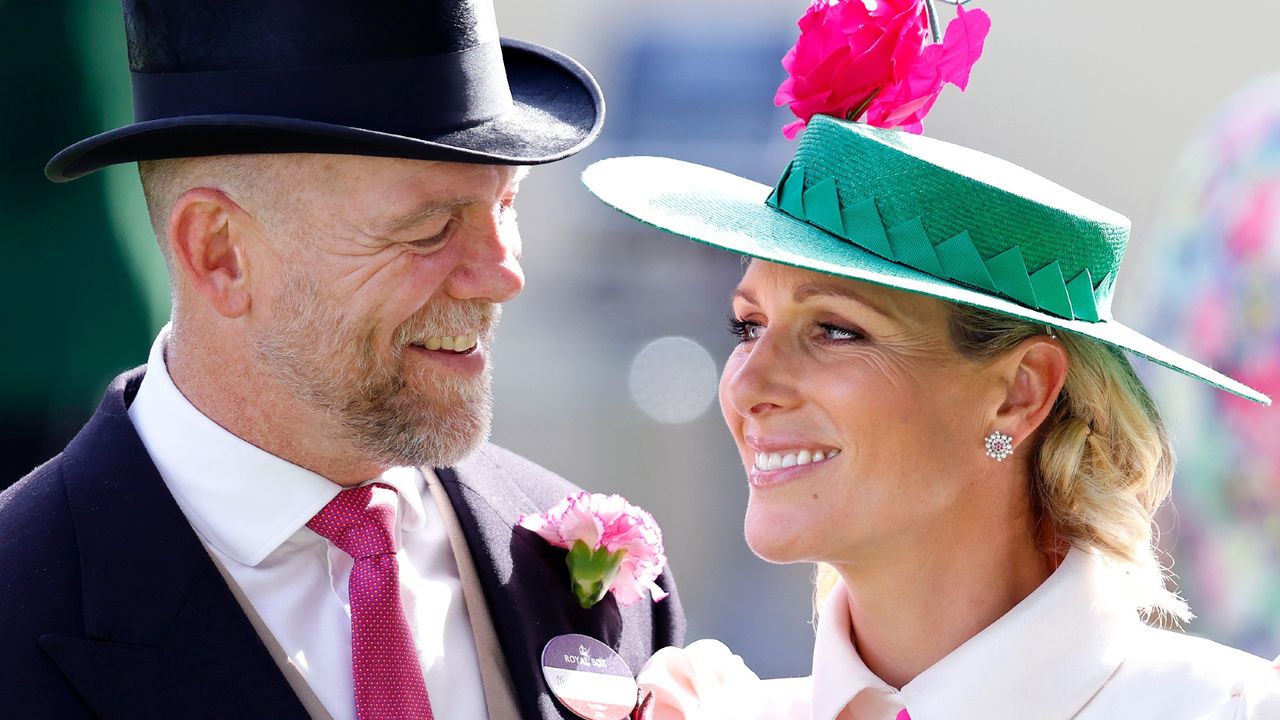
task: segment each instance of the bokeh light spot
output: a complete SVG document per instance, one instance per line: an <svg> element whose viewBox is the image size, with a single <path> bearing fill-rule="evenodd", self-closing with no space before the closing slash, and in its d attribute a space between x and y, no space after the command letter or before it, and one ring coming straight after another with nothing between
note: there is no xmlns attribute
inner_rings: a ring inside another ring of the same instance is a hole
<svg viewBox="0 0 1280 720"><path fill-rule="evenodd" d="M697 342L685 337L672 336L655 339L639 351L632 361L629 384L633 400L646 415L661 423L678 424L694 421L707 410L716 394L717 382L716 366L709 352Z"/></svg>

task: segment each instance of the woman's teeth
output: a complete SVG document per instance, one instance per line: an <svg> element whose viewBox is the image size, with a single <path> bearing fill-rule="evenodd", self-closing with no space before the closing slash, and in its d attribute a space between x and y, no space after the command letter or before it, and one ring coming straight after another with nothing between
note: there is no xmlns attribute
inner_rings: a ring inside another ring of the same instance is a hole
<svg viewBox="0 0 1280 720"><path fill-rule="evenodd" d="M755 469L762 471L769 471L820 462L834 458L840 453L840 449L820 450L812 451L804 450L768 453L758 452L755 456Z"/></svg>
<svg viewBox="0 0 1280 720"><path fill-rule="evenodd" d="M477 334L472 334L453 336L436 336L428 338L424 341L416 344L428 350L444 350L456 352L465 352L471 350L477 344Z"/></svg>

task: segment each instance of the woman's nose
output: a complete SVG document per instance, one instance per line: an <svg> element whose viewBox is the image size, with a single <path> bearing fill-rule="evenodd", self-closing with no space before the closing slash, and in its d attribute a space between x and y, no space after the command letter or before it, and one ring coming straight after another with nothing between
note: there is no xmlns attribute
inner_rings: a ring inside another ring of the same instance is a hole
<svg viewBox="0 0 1280 720"><path fill-rule="evenodd" d="M793 405L796 397L792 363L785 342L773 342L766 334L751 346L748 351L727 363L722 383L722 397L735 412L744 417L757 416Z"/></svg>

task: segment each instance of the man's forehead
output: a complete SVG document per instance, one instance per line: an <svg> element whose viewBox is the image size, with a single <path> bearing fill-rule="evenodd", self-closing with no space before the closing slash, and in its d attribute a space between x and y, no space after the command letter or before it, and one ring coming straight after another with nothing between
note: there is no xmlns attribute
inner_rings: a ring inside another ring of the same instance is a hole
<svg viewBox="0 0 1280 720"><path fill-rule="evenodd" d="M528 174L529 168L521 166L482 165L439 162L414 168L400 168L394 174L389 171L379 182L363 189L361 205L369 212L367 228L368 234L382 236L437 215L450 213L459 208L475 203L491 204L510 191Z"/></svg>
<svg viewBox="0 0 1280 720"><path fill-rule="evenodd" d="M265 173L291 193L310 195L324 202L367 201L382 205L419 201L423 196L432 195L465 198L510 189L528 174L528 167L479 164L350 155L296 154L280 156Z"/></svg>
<svg viewBox="0 0 1280 720"><path fill-rule="evenodd" d="M400 175L431 172L442 174L489 172L507 173L523 177L530 169L526 166L458 162L423 159L361 155L310 153L280 155L284 158L293 158L300 163L305 163L321 170L340 170L381 174L388 173Z"/></svg>

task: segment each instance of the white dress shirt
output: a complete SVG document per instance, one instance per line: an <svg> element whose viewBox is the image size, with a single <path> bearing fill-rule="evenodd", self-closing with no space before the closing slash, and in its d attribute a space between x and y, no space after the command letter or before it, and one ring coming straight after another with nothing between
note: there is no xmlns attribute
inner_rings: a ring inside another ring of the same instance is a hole
<svg viewBox="0 0 1280 720"><path fill-rule="evenodd" d="M879 679L861 660L854 645L848 592L838 583L821 607L811 677L761 681L718 641L699 641L684 649L661 649L640 673L640 684L655 692L658 705L655 720L721 720L750 718L832 720L896 720L904 707L914 720L1280 720L1280 670L1267 660L1199 638L1146 626L1124 597L1122 574L1094 552L1073 548L1059 568L1024 601L898 690Z"/></svg>
<svg viewBox="0 0 1280 720"><path fill-rule="evenodd" d="M289 658L334 720L355 720L348 581L354 560L304 525L342 489L321 476L283 460L235 436L205 416L180 393L167 372L164 356L167 325L152 346L145 376L129 409L130 417L166 485L207 549L227 570ZM453 551L422 472L415 468L395 468L367 481L388 484L397 491L397 551L402 599L435 715L441 718L482 718L487 714L476 650Z"/></svg>

